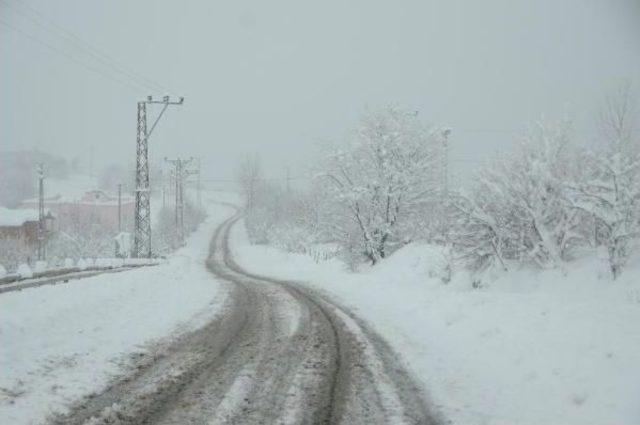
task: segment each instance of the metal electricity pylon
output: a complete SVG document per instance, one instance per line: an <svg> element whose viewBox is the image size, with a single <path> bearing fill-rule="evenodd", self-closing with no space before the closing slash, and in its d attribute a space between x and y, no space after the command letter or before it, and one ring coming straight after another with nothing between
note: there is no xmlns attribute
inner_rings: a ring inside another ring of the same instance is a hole
<svg viewBox="0 0 640 425"><path fill-rule="evenodd" d="M166 161L174 165L173 175L175 180L175 224L176 234L179 244L183 244L185 235L184 226L184 184L186 179L189 175L196 174L196 171L185 168L194 161L194 158L184 159L180 158L170 159L165 158Z"/></svg>
<svg viewBox="0 0 640 425"><path fill-rule="evenodd" d="M135 217L134 240L132 257L137 258L148 258L152 257L151 244L150 192L149 177L148 141L153 131L169 105L182 105L184 98L180 97L178 101L172 101L169 96L164 96L162 100L154 100L152 96L148 96L147 100L138 102L137 117L137 143L136 166L136 184L135 191L136 195L135 210ZM148 104L158 104L163 105L162 109L155 120L149 131L147 131L147 113L146 108Z"/></svg>

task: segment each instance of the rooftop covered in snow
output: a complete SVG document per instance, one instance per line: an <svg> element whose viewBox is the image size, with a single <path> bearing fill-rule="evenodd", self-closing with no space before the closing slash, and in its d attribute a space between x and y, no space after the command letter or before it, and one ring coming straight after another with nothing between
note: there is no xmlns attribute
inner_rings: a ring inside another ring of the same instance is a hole
<svg viewBox="0 0 640 425"><path fill-rule="evenodd" d="M34 209L11 209L3 207L0 207L0 226L20 226L29 221L39 221L39 215L38 210ZM50 214L47 210L45 214Z"/></svg>

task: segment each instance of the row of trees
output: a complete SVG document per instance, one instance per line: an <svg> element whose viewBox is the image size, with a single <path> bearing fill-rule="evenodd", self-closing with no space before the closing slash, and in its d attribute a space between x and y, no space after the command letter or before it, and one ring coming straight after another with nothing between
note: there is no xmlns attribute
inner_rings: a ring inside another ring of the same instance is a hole
<svg viewBox="0 0 640 425"><path fill-rule="evenodd" d="M414 113L392 107L365 115L350 141L339 148L327 148L316 166L312 186L301 192L287 191L261 178L259 163L255 158L245 161L240 170L239 179L247 201L247 226L254 243L273 243L294 251L306 251L314 244L335 243L352 265L367 259L374 264L402 245L417 239L450 246L453 259L476 271L495 266L505 268L525 264L541 268L557 267L589 251L597 250L605 254L613 277L619 276L640 237L640 144L633 130L635 116L630 91L627 87L608 100L600 116L600 131L594 143L577 143L570 121L541 123L530 130L511 153L497 156L486 166L481 168L466 187L446 190L443 168L443 130L424 127Z"/></svg>

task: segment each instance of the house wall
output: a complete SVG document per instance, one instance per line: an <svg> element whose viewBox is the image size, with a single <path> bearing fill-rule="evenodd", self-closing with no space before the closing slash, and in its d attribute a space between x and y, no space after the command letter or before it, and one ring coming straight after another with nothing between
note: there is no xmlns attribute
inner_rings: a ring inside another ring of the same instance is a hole
<svg viewBox="0 0 640 425"><path fill-rule="evenodd" d="M9 239L18 241L21 245L23 247L30 249L34 249L37 247L38 221L28 221L19 226L0 226L0 239Z"/></svg>
<svg viewBox="0 0 640 425"><path fill-rule="evenodd" d="M64 202L45 202L45 208L51 211L55 216L58 229L67 232L78 230L78 226L85 226L89 224L94 224L115 235L118 231L118 207L117 203L101 203L79 202L72 203ZM123 231L131 231L133 221L135 206L134 202L127 202L122 204L122 211ZM25 202L23 206L33 208L33 203ZM37 209L37 202L35 206Z"/></svg>

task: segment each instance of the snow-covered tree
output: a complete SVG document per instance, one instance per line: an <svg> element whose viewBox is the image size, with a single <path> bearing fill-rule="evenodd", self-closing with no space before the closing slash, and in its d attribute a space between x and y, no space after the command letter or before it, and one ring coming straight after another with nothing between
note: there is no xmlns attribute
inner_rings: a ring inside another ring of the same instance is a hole
<svg viewBox="0 0 640 425"><path fill-rule="evenodd" d="M66 231L58 231L54 233L47 246L48 255L59 259L70 258L87 258L112 257L114 254L114 235L109 230L109 226L102 223L95 217L91 215L83 215L79 213L73 213L74 217L72 226Z"/></svg>
<svg viewBox="0 0 640 425"><path fill-rule="evenodd" d="M585 153L582 163L585 171L584 179L574 186L574 206L594 218L595 224L596 244L606 247L611 272L614 279L618 277L629 256L633 240L640 236L640 154L639 145L634 132L635 111L630 86L626 85L612 96L608 97L601 112L600 127L604 147L595 151Z"/></svg>
<svg viewBox="0 0 640 425"><path fill-rule="evenodd" d="M153 225L152 232L152 250L155 254L164 255L169 253L180 247L182 242L178 236L176 225L175 208L173 207L165 207L161 208ZM185 236L196 230L199 224L203 222L206 217L206 212L201 208L188 200L185 202L184 217Z"/></svg>
<svg viewBox="0 0 640 425"><path fill-rule="evenodd" d="M346 147L332 150L322 163L321 174L328 183L328 202L335 202L340 208L344 221L335 227L338 232L335 236L345 242L352 242L354 232L359 233L359 251L374 264L387 255L390 242L400 242L418 229L415 225L438 189L435 177L437 172L436 154L439 147L436 137L421 125L415 113L391 107L364 116L355 136Z"/></svg>
<svg viewBox="0 0 640 425"><path fill-rule="evenodd" d="M261 185L263 181L262 176L262 169L260 161L257 156L246 156L241 162L237 171L237 180L245 200L245 205L247 210L251 210L256 204L256 198L259 193Z"/></svg>
<svg viewBox="0 0 640 425"><path fill-rule="evenodd" d="M564 122L556 125L539 125L527 134L516 152L499 158L479 172L470 196L457 200L456 209L461 215L458 222L462 226L456 233L455 243L466 257L472 258L474 262L486 263L489 258L495 257L504 265L504 259L513 259L534 264L540 267L549 267L557 265L570 256L572 248L580 244L583 237L582 226L583 212L573 208L566 185L575 181L578 170L575 159L576 151L570 143L570 125Z"/></svg>
<svg viewBox="0 0 640 425"><path fill-rule="evenodd" d="M640 235L640 173L640 156L636 154L631 154L615 146L610 146L606 151L587 154L585 164L588 171L588 178L575 187L575 195L574 206L595 218L597 237L597 243L606 247L609 260L609 266L614 279L618 277L629 255L632 241Z"/></svg>
<svg viewBox="0 0 640 425"><path fill-rule="evenodd" d="M505 261L506 252L508 248L509 234L507 221L508 215L503 213L500 200L494 197L495 193L487 190L480 190L473 195L455 194L451 196L452 214L451 220L452 224L449 235L450 240L460 259L469 267L474 270L481 270L489 267L497 262L503 269L507 268Z"/></svg>

